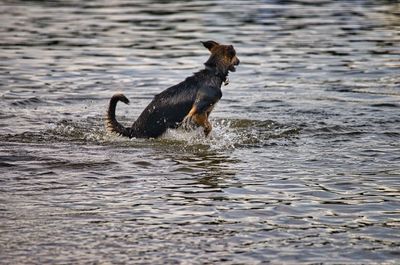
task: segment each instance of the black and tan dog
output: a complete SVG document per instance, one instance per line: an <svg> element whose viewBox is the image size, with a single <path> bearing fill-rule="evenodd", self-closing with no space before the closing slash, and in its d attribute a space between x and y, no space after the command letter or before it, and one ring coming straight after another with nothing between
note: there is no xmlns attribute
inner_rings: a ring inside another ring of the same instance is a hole
<svg viewBox="0 0 400 265"><path fill-rule="evenodd" d="M187 78L183 82L168 88L154 97L152 101L141 114L131 127L127 128L122 125L116 120L115 113L117 102L121 101L128 104L129 100L122 94L115 94L110 101L105 123L108 130L130 138L134 137L139 138L155 138L160 136L169 128L176 128L182 126L188 128L193 124L203 127L206 136L211 132L212 128L208 118L215 105L222 96L221 87L223 83L227 84L227 78L229 71L235 72L235 68L240 62L232 45L221 45L214 41L201 42L212 53L205 64L205 69L202 70Z"/></svg>

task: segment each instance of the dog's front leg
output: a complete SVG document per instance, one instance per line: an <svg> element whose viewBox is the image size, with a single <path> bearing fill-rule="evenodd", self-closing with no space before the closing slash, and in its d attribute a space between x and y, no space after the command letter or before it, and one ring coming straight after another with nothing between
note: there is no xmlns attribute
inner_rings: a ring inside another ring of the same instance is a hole
<svg viewBox="0 0 400 265"><path fill-rule="evenodd" d="M193 118L196 113L196 108L197 107L193 106L189 113L185 116L181 123L181 127L186 130L193 130L194 128L195 122Z"/></svg>
<svg viewBox="0 0 400 265"><path fill-rule="evenodd" d="M194 119L195 123L202 127L203 127L206 138L208 136L212 129L212 125L211 124L208 120L208 117L206 113L202 113L200 114L195 114L193 117L193 121Z"/></svg>
<svg viewBox="0 0 400 265"><path fill-rule="evenodd" d="M208 116L206 112L200 113L197 112L197 108L194 106L191 110L185 117L182 122L182 127L187 130L193 129L193 125L195 124L195 125L203 127L205 135L206 136L208 136L212 129L212 125L211 124L208 120Z"/></svg>

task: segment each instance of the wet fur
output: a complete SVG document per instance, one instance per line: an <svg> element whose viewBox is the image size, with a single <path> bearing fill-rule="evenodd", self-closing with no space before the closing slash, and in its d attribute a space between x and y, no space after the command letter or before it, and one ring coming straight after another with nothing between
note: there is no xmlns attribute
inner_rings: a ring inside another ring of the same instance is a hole
<svg viewBox="0 0 400 265"><path fill-rule="evenodd" d="M176 128L181 126L189 128L194 125L203 127L206 136L209 134L212 128L208 118L215 104L219 101L222 96L221 86L226 80L229 71L235 71L235 66L239 64L239 60L232 45L221 45L213 41L202 42L203 44L211 53L210 57L205 64L206 68L198 72L187 78L183 82L168 88L156 96L140 115L130 128L126 128L117 121L115 115L116 104L120 101L128 104L129 100L122 94L116 94L111 98L106 116L105 123L108 131L132 138L155 138L160 136L169 128Z"/></svg>

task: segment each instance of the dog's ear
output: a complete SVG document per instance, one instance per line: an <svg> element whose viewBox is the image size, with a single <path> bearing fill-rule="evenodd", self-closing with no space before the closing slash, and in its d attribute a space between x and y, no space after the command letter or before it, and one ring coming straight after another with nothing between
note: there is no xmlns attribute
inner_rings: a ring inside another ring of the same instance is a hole
<svg viewBox="0 0 400 265"><path fill-rule="evenodd" d="M205 47L209 50L211 51L213 47L220 45L216 42L211 40L207 41L203 42L202 40L202 43L204 46Z"/></svg>

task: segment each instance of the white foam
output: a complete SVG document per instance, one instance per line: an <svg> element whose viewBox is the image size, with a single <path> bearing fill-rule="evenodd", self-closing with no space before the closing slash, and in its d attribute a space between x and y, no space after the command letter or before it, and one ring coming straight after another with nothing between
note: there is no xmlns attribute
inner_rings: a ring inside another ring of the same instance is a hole
<svg viewBox="0 0 400 265"><path fill-rule="evenodd" d="M205 136L202 128L198 128L192 131L188 131L181 129L170 129L163 135L163 139L178 141L184 142L189 145L204 145L208 146L212 149L218 150L223 149L234 149L236 145L241 142L241 135L237 129L231 127L231 122L224 120L220 120L218 121L212 121L213 129L208 137Z"/></svg>

